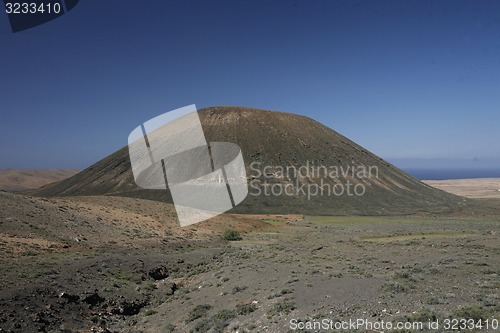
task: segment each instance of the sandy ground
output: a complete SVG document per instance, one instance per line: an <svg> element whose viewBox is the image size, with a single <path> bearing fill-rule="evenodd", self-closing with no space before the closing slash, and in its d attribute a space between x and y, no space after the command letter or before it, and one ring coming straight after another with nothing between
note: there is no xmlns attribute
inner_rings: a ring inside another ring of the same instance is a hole
<svg viewBox="0 0 500 333"><path fill-rule="evenodd" d="M471 198L496 198L500 199L500 178L481 178L479 179L466 179L444 180L425 180L422 182L434 187L454 194Z"/></svg>

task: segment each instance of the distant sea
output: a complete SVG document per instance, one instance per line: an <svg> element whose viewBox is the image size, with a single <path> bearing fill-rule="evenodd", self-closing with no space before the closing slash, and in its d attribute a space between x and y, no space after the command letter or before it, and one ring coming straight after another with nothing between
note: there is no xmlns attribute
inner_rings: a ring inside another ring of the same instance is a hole
<svg viewBox="0 0 500 333"><path fill-rule="evenodd" d="M405 172L420 180L437 180L458 179L481 178L500 178L500 169L449 169L441 168L437 169L425 168L402 168Z"/></svg>

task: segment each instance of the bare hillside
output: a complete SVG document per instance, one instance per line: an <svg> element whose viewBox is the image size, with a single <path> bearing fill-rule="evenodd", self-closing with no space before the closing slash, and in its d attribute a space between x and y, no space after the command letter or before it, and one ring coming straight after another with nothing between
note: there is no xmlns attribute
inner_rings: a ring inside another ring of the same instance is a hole
<svg viewBox="0 0 500 333"><path fill-rule="evenodd" d="M79 172L75 169L60 169L38 170L4 169L6 170L0 170L0 190L11 191L20 191L36 189L42 186L68 178Z"/></svg>
<svg viewBox="0 0 500 333"><path fill-rule="evenodd" d="M339 215L351 214L376 215L406 214L421 211L453 211L462 204L464 199L431 187L419 181L333 130L309 118L294 114L241 107L211 107L198 111L207 142L232 142L239 145L243 153L249 184L249 196L232 211L238 213L298 213L302 214ZM72 177L42 189L36 194L45 196L117 195L172 202L168 191L146 190L139 189L134 183L127 146ZM273 188L290 188L293 195L276 192L269 194L268 189ZM347 188L357 186L363 189L362 195L348 195ZM371 172L365 176L351 173L360 168ZM307 168L306 176L297 173L302 168ZM346 190L342 194L334 193L332 189ZM293 170L283 174L279 169Z"/></svg>

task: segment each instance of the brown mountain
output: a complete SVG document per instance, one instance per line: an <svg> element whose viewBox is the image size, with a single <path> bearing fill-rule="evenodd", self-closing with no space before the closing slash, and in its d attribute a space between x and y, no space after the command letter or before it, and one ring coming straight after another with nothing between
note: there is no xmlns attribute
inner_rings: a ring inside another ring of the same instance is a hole
<svg viewBox="0 0 500 333"><path fill-rule="evenodd" d="M0 171L0 190L11 191L21 191L35 189L45 185L59 181L70 177L79 172L75 169L51 169L45 170L27 169L29 170L21 169L4 169Z"/></svg>
<svg viewBox="0 0 500 333"><path fill-rule="evenodd" d="M417 180L333 130L309 118L294 114L241 107L208 107L198 111L207 142L232 142L241 146L250 184L248 197L232 211L244 213L298 213L320 215L340 215L347 214L380 215L405 214L421 211L451 211L462 205L464 199L433 188ZM49 185L36 192L41 196L114 195L165 201L172 201L168 191L139 189L134 183L127 146L72 177L54 184Z"/></svg>

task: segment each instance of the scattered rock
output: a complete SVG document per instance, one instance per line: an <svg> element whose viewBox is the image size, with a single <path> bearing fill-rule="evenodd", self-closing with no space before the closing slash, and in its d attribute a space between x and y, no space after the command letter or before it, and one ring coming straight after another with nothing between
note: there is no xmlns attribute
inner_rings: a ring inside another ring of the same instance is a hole
<svg viewBox="0 0 500 333"><path fill-rule="evenodd" d="M94 292L94 293L87 295L82 298L83 302L84 302L92 306L94 306L101 303L105 301L105 298L101 297L97 292Z"/></svg>
<svg viewBox="0 0 500 333"><path fill-rule="evenodd" d="M155 280L161 280L167 278L169 275L169 273L166 267L162 266L160 266L149 270L148 275L150 277Z"/></svg>
<svg viewBox="0 0 500 333"><path fill-rule="evenodd" d="M127 316L135 315L139 313L142 308L146 305L146 302L142 301L129 301L125 300L120 302L117 306L112 308L111 311L112 314L117 314Z"/></svg>
<svg viewBox="0 0 500 333"><path fill-rule="evenodd" d="M80 297L77 295L72 295L65 292L61 292L59 295L59 298L65 299L69 302L73 303L77 303L79 301Z"/></svg>

